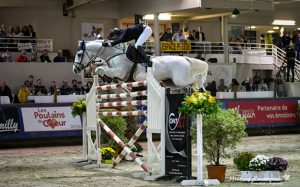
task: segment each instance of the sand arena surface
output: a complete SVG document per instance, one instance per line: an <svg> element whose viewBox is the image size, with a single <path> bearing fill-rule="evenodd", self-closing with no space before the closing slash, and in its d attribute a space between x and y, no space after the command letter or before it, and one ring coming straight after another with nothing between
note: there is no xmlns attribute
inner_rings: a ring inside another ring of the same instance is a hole
<svg viewBox="0 0 300 187"><path fill-rule="evenodd" d="M72 163L72 158L81 156L81 146L63 146L59 147L26 148L18 149L4 149L0 150L0 187L29 187L33 186L50 187L75 187L87 186L91 187L96 186L107 186L111 187L116 186L132 186L136 187L149 186L181 186L175 180L167 181L146 181L139 179L134 179L131 174L143 171L138 165L129 161L123 162L114 169L110 167L112 165L105 165L101 168L97 168L84 164L76 164ZM279 156L287 159L290 165L285 174L290 175L289 181L278 183L242 183L237 181L239 173L235 168L233 164L232 158L226 160L222 163L227 164L226 179L225 183L219 186L287 186L296 187L300 186L300 135L278 135L274 136L257 136L247 137L237 146L237 151L254 151L260 154L264 154L267 156ZM196 157L193 156L193 175L196 176ZM146 152L144 149L142 160L146 162ZM204 166L204 178L208 177ZM145 142L142 146L146 147ZM203 163L207 164L206 159Z"/></svg>

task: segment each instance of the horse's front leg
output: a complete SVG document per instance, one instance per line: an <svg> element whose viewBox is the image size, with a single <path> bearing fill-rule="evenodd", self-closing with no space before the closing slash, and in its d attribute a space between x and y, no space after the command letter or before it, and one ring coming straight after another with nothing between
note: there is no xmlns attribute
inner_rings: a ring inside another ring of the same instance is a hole
<svg viewBox="0 0 300 187"><path fill-rule="evenodd" d="M114 77L121 78L119 79L124 79L126 75L126 72L121 70L120 68L113 68L101 67L97 67L95 71L95 73L97 73L102 76L105 75L113 78Z"/></svg>

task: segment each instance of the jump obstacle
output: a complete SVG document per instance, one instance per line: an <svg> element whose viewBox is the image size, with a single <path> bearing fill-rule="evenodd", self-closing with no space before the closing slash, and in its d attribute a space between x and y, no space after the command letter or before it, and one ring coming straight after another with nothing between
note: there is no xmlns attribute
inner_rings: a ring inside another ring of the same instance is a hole
<svg viewBox="0 0 300 187"><path fill-rule="evenodd" d="M157 176L163 176L165 171L164 148L165 137L164 133L165 117L165 88L161 87L152 74L152 68L148 68L147 76L147 80L143 81L128 83L122 83L99 86L98 75L94 76L94 82L90 92L86 94L86 98L87 112L83 119L83 156L82 160L92 162L93 160L97 161L97 166L101 168L101 156L100 152L101 146L100 140L101 128L113 138L123 150L114 161L112 166L116 167L123 157L127 154L138 164L142 167L143 170L153 177L157 174ZM101 120L101 116L135 116L137 115L143 115L147 116L147 120L142 124L127 144L126 144L116 136L114 132ZM143 163L129 148L133 145L145 129L147 127L147 164ZM119 111L107 112L100 110L102 109L111 107L130 106L135 106L138 105L143 105L147 106L147 111L140 110L132 111ZM153 134L160 134L161 138L160 145L155 146L152 140ZM129 89L140 86L147 86L147 90L142 91L130 92ZM134 100L135 98L141 96L147 96L147 100ZM96 137L93 142L91 135L93 130L96 132ZM105 94L101 93L104 91L114 91L114 93ZM120 101L109 102L110 99L119 99Z"/></svg>
<svg viewBox="0 0 300 187"><path fill-rule="evenodd" d="M146 81L130 83L124 83L102 86L98 86L98 76L94 76L94 81L93 86L90 91L86 96L87 108L87 113L83 120L83 159L89 161L96 160L98 167L101 167L100 141L101 127L114 139L123 150L114 161L113 166L115 168L127 153L148 175L143 179L148 180L153 180L158 177L165 175L165 88L160 86L158 82L154 78L152 74L152 69L148 67L147 77ZM114 132L101 120L101 116L124 116L141 115L143 114L147 116L147 120L139 128L127 144L126 144L116 136ZM202 118L200 114L197 117L197 178L194 180L186 180L182 181L181 185L218 185L220 181L213 179L203 180L202 163ZM147 164L144 163L128 148L133 145L146 127L147 129ZM142 105L147 105L147 112L139 110L135 111L101 112L100 108L112 107ZM123 89L122 92L128 88L136 87L147 85L147 91L130 92L125 93L101 94L100 92L104 90L118 90ZM124 101L110 102L102 102L103 100L114 99L131 99L140 96L144 96L147 95L147 100ZM161 141L157 148L154 144L152 137L154 133L160 134ZM93 141L91 137L91 132L96 130L96 139Z"/></svg>

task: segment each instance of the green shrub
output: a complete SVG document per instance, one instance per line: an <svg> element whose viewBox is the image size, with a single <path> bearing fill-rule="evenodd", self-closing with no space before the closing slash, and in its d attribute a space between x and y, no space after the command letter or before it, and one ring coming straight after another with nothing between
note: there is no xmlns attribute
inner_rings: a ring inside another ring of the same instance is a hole
<svg viewBox="0 0 300 187"><path fill-rule="evenodd" d="M236 166L238 170L243 171L251 170L249 168L249 164L250 160L256 156L256 154L252 152L240 152L242 153L238 153L234 158L233 161Z"/></svg>

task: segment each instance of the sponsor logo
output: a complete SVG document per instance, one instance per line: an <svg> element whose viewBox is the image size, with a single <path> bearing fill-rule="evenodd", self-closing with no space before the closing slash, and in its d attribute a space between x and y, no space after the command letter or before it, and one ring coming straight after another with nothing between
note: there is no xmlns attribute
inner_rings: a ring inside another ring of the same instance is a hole
<svg viewBox="0 0 300 187"><path fill-rule="evenodd" d="M169 129L171 130L175 130L177 128L184 128L184 119L186 118L178 116L180 117L178 118L176 117L174 113L170 113L168 120Z"/></svg>
<svg viewBox="0 0 300 187"><path fill-rule="evenodd" d="M50 127L53 129L58 126L66 126L65 114L63 112L61 113L55 111L51 112L47 111L47 109L45 108L38 108L38 110L37 111L33 113L35 119L37 119L39 123L46 127Z"/></svg>
<svg viewBox="0 0 300 187"><path fill-rule="evenodd" d="M11 118L9 119L4 122L0 123L0 132L2 132L15 131L13 132L19 131L18 126L18 122L14 122L14 120L15 119Z"/></svg>

